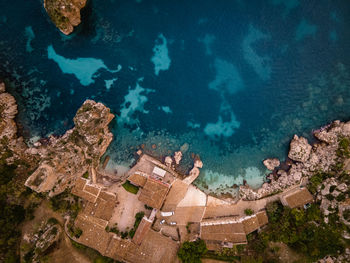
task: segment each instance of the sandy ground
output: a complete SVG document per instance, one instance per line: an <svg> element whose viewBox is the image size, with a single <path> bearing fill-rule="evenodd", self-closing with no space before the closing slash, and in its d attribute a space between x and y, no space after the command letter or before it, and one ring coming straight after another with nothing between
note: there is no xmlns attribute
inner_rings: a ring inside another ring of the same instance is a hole
<svg viewBox="0 0 350 263"><path fill-rule="evenodd" d="M186 194L184 198L178 205L178 207L197 206L204 206L206 205L207 195L203 192L199 190L199 189L192 185L190 185Z"/></svg>
<svg viewBox="0 0 350 263"><path fill-rule="evenodd" d="M130 230L133 226L135 220L135 216L137 212L142 211L148 216L150 214L150 210L145 209L144 204L138 200L138 195L133 194L128 192L121 186L114 186L108 190L117 193L117 198L118 204L115 208L111 219L108 226L112 226L116 223L118 223L118 229L121 231L126 231L128 227Z"/></svg>

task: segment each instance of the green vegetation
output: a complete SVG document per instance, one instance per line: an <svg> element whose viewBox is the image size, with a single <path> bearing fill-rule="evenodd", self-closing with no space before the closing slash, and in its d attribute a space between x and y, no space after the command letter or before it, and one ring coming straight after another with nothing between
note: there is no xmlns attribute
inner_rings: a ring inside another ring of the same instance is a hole
<svg viewBox="0 0 350 263"><path fill-rule="evenodd" d="M343 211L343 216L345 220L350 222L350 209L345 209L347 210Z"/></svg>
<svg viewBox="0 0 350 263"><path fill-rule="evenodd" d="M82 177L86 179L90 178L89 177L89 173L87 172L85 172Z"/></svg>
<svg viewBox="0 0 350 263"><path fill-rule="evenodd" d="M139 189L138 187L132 184L128 181L127 181L122 185L125 190L131 193L136 194L137 194L137 193Z"/></svg>
<svg viewBox="0 0 350 263"><path fill-rule="evenodd" d="M336 214L329 216L329 223L325 224L323 220L323 216L317 204L312 204L310 208L306 210L292 209L283 206L278 202L267 205L267 211L269 218L269 223L264 231L249 237L249 247L258 255L264 255L264 262L267 257L264 253L268 254L270 241L279 242L283 242L293 249L301 253L311 262L321 258L327 255L336 255L343 252L345 245L340 233L344 230L344 225L339 222Z"/></svg>
<svg viewBox="0 0 350 263"><path fill-rule="evenodd" d="M81 204L80 199L76 196L75 196L70 193L70 189L67 189L63 192L49 199L51 209L62 213L69 213L72 219L76 218L76 217L81 209Z"/></svg>
<svg viewBox="0 0 350 263"><path fill-rule="evenodd" d="M135 216L135 220L133 228L129 231L129 235L132 239L133 237L134 236L137 229L141 221L144 216L144 212L140 211L142 212L138 212Z"/></svg>
<svg viewBox="0 0 350 263"><path fill-rule="evenodd" d="M150 210L154 209L153 208L145 204L145 206L144 204L145 209Z"/></svg>
<svg viewBox="0 0 350 263"><path fill-rule="evenodd" d="M254 211L251 209L245 209L244 212L247 216L253 215Z"/></svg>
<svg viewBox="0 0 350 263"><path fill-rule="evenodd" d="M187 241L183 243L178 252L178 256L181 260L184 263L200 263L202 257L207 251L206 245L204 241L202 240L198 240L194 242L189 242Z"/></svg>
<svg viewBox="0 0 350 263"><path fill-rule="evenodd" d="M350 143L350 139L346 137L341 137L343 138L340 138L337 151L336 153L338 157L345 158L349 158L350 156L350 147L349 149Z"/></svg>
<svg viewBox="0 0 350 263"><path fill-rule="evenodd" d="M26 170L27 165L24 163L15 162L14 164L8 165L5 160L13 155L7 148L1 150L6 152L0 156L0 235L0 260L6 263L19 262L19 251L18 247L20 239L21 231L19 227L22 222L28 217L29 219L32 217L35 206L30 207L27 214L25 207L25 202L29 199L28 197L31 193L26 191L24 184L24 179L26 176Z"/></svg>
<svg viewBox="0 0 350 263"><path fill-rule="evenodd" d="M313 194L315 194L317 190L317 187L322 184L323 181L328 178L332 177L332 175L330 174L319 171L312 176L309 181L308 190Z"/></svg>

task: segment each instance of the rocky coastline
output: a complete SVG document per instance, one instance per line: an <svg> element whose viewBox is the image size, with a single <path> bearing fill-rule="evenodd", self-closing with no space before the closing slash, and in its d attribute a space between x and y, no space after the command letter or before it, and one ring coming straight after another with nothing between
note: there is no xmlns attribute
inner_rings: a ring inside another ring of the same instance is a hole
<svg viewBox="0 0 350 263"><path fill-rule="evenodd" d="M50 197L55 196L74 186L78 178L88 176L91 180L92 184L96 184L96 173L102 174L100 170L105 164L100 163L101 158L114 138L108 127L114 116L106 106L91 100L86 100L78 110L73 120L75 126L60 137L52 135L48 138L39 140L32 146L27 146L22 137L17 137L17 128L15 117L18 111L16 102L13 96L6 92L4 84L0 82L0 135L1 157L9 165L22 160L31 164L33 171L26 179L25 185L38 193L42 193ZM295 135L291 141L287 161L282 162L276 158L267 159L262 162L271 172L267 177L267 181L258 189L253 189L247 184L240 185L238 200L253 201L274 195L298 186L307 187L319 205L326 225L333 215L339 216L339 220L349 227L350 223L348 217L344 213L350 209L349 175L350 167L350 122L335 121L312 133L318 141L311 145L306 138ZM183 182L189 185L197 178L203 165L199 159L195 159L193 168ZM166 156L164 166L173 169L179 164L183 154L179 151L172 156ZM333 262L340 262L344 259L349 259L350 255L346 253L338 258L333 258ZM342 234L343 239L350 239L349 233L345 229ZM237 200L232 199L226 204L237 204Z"/></svg>
<svg viewBox="0 0 350 263"><path fill-rule="evenodd" d="M256 200L279 192L293 185L300 184L304 181L307 182L316 172L321 171L325 173L331 173L337 171L337 165L340 167L346 157L339 154L339 144L342 138L350 137L350 122L342 122L337 120L313 132L314 137L318 140L311 146L307 139L303 137L294 136L290 143L290 148L287 161L283 165L283 169L280 162L277 158L267 159L263 161L266 168L273 171L267 177L268 180L258 189L253 189L247 185L240 186L239 195L243 200Z"/></svg>

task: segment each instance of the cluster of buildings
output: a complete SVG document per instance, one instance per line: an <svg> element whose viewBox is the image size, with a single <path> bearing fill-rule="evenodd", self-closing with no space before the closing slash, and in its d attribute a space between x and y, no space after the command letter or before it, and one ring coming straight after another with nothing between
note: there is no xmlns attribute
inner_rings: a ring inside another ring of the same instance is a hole
<svg viewBox="0 0 350 263"><path fill-rule="evenodd" d="M127 180L139 189L136 195L139 202L152 209L150 213L143 217L132 239L128 238L123 239L118 235L106 230L114 210L118 205L118 192L112 192L102 186L82 177L77 180L72 193L86 200L85 208L77 217L74 225L82 230L82 234L76 241L99 251L102 255L126 262L178 262L177 252L182 242L187 241L193 241L199 238L204 240L209 250L219 250L225 247L231 248L235 245L247 243L247 235L261 228L268 223L268 218L263 205L256 205L255 201L240 201L236 203L232 203L207 195L191 184L200 173L192 173L184 178L177 174L169 165L165 165L148 155L141 154L139 161L127 172ZM297 187L292 191L280 196L282 203L291 207L302 206L308 202L312 201L312 196L306 189ZM247 216L244 212L247 208L251 209L252 214ZM121 187L119 191L126 191Z"/></svg>

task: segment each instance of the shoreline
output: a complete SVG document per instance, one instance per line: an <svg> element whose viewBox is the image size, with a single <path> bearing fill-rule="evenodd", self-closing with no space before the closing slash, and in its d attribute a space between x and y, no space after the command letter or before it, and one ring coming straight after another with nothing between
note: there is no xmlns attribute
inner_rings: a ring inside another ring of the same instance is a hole
<svg viewBox="0 0 350 263"><path fill-rule="evenodd" d="M290 173L292 167L292 171L298 163L298 160L294 160L286 156L285 160L272 170L266 169L271 172L268 174L263 174L261 179L262 181L261 185L257 186L250 186L244 178L242 184L236 184L223 190L214 191L206 189L205 185L207 185L205 181L194 185L207 194L218 197L224 197L225 199L229 196L234 200L245 199L249 195L254 195L259 199L265 196L270 195L274 192L278 191L290 185L289 183L282 185L287 182L282 182L282 184L273 191L268 191L267 193L261 194L261 192L266 192L267 185L273 185L274 182L278 181L280 177L284 178L286 173ZM17 113L14 119L17 129L17 134L24 137L24 142L28 148L34 147L37 142L44 145L49 143L51 137L58 139L64 137L68 130L64 133L60 135L55 135L53 134L48 137L37 138L39 139L35 142L31 142L32 137L24 135L26 134L25 129L18 118ZM318 138L316 134L321 134L327 132L335 123L340 124L344 123L336 120L317 129L312 129L313 143L309 146L312 148L322 146L323 141ZM130 161L130 165L128 166L117 163L112 157L109 161L109 163L114 163L115 166L111 169L115 169L118 173L122 169L122 176L124 175L126 170L131 168L132 166L137 160L133 157ZM189 172L191 168L189 166L185 169L177 170L175 171L183 176L187 173L182 171L186 170L187 172ZM151 149L146 149L145 153L153 155L152 152L156 151L157 147L152 146ZM163 155L160 158L157 153L155 158L162 162L163 162L167 156ZM136 149L143 150L144 145L135 146ZM262 162L266 160L277 159L268 157L264 160ZM254 180L260 181L260 178L255 178ZM300 181L301 178L296 178L296 181ZM309 143L305 138L301 137L301 138L305 139L307 144ZM252 197L248 197L248 201L252 199ZM275 178L273 180L269 179L273 177ZM226 191L228 188L231 191ZM108 153L108 148L106 150Z"/></svg>

